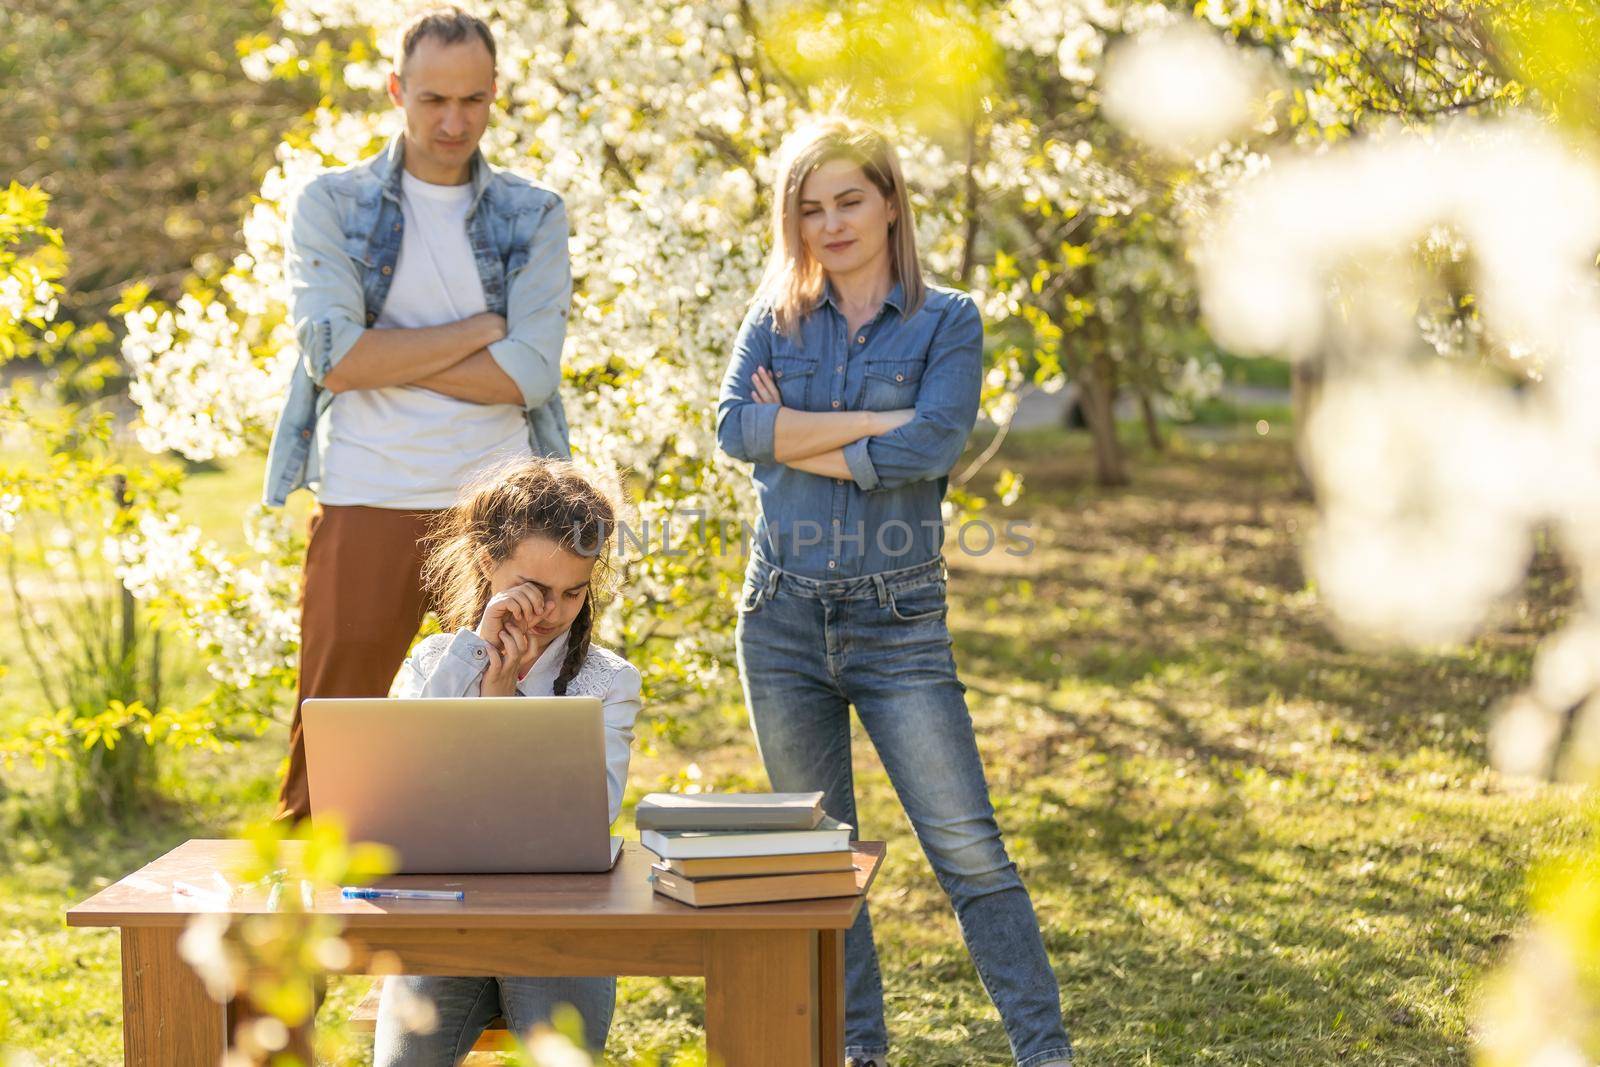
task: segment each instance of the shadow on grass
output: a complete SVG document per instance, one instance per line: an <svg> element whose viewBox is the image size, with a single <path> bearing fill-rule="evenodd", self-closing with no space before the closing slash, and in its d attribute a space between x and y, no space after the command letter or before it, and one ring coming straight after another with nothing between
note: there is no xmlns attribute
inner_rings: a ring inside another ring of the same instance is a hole
<svg viewBox="0 0 1600 1067"><path fill-rule="evenodd" d="M1092 487L1081 454L1024 446L1008 463L1025 476L1024 508L1039 530L1039 553L1021 573L995 573L979 563L952 558L952 632L1002 821L1035 899L1062 988L1066 1014L1084 1063L1467 1063L1471 990L1520 919L1527 868L1536 856L1584 835L1561 797L1516 799L1495 793L1483 769L1486 710L1525 679L1533 644L1566 612L1571 582L1548 554L1538 560L1514 616L1470 647L1431 654L1347 649L1336 639L1304 578L1299 543L1315 518L1298 495L1288 448L1265 444L1197 450L1136 471L1134 486L1109 492ZM880 924L908 941L891 985L949 982L949 1003L965 1008L969 1058L952 1057L947 1035L914 1033L903 1046L916 1063L1005 1062L1006 1040L959 945L917 961L925 936L908 917L943 905L924 874L911 872L901 899L878 909Z"/></svg>

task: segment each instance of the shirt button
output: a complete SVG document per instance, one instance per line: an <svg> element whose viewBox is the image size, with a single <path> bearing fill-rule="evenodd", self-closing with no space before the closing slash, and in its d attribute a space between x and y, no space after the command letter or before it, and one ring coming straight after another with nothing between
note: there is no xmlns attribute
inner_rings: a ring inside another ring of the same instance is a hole
<svg viewBox="0 0 1600 1067"><path fill-rule="evenodd" d="M836 561L830 560L827 565L829 569L836 569Z"/></svg>
<svg viewBox="0 0 1600 1067"><path fill-rule="evenodd" d="M481 659L485 657L485 650L480 647L474 649L473 653L475 657Z"/></svg>
<svg viewBox="0 0 1600 1067"><path fill-rule="evenodd" d="M308 429L305 429L300 432L300 437L303 439L308 439L312 436L312 431Z"/></svg>
<svg viewBox="0 0 1600 1067"><path fill-rule="evenodd" d="M783 370L779 369L774 371L774 376L777 378L781 378L784 374Z"/></svg>
<svg viewBox="0 0 1600 1067"><path fill-rule="evenodd" d="M366 316L366 321L369 326L374 323L377 316L369 311Z"/></svg>
<svg viewBox="0 0 1600 1067"><path fill-rule="evenodd" d="M897 373L895 377L895 381L899 382L904 380L904 375Z"/></svg>
<svg viewBox="0 0 1600 1067"><path fill-rule="evenodd" d="M402 229L402 224L398 222L394 224L393 229L394 232L400 232Z"/></svg>
<svg viewBox="0 0 1600 1067"><path fill-rule="evenodd" d="M864 334L858 336L856 340L858 344L865 344L866 338Z"/></svg>
<svg viewBox="0 0 1600 1067"><path fill-rule="evenodd" d="M381 273L386 276L392 274L392 267L386 265L381 268Z"/></svg>
<svg viewBox="0 0 1600 1067"><path fill-rule="evenodd" d="M840 401L834 400L832 403L832 407L836 409L840 407Z"/></svg>
<svg viewBox="0 0 1600 1067"><path fill-rule="evenodd" d="M836 371L842 373L844 370L844 365L836 365Z"/></svg>

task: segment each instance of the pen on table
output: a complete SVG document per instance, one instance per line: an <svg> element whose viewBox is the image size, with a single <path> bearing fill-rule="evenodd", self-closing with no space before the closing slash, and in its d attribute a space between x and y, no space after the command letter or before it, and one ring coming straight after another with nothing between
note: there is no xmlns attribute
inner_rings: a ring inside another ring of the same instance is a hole
<svg viewBox="0 0 1600 1067"><path fill-rule="evenodd" d="M341 889L341 898L362 900L385 899L454 901L464 901L464 891L451 890L394 889L354 887L346 886Z"/></svg>

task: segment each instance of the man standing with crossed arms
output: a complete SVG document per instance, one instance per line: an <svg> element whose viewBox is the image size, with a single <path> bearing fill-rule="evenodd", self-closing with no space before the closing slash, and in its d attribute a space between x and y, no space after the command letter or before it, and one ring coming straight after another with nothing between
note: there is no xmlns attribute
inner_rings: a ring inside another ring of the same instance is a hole
<svg viewBox="0 0 1600 1067"><path fill-rule="evenodd" d="M558 389L571 286L566 212L558 195L487 163L478 149L496 93L495 42L486 23L453 7L421 14L402 29L388 95L405 116L405 128L374 158L314 177L292 202L285 268L300 356L269 454L265 501L279 507L296 488L309 487L316 495L303 574L300 679L278 816L301 819L311 813L299 705L308 697L385 696L426 611L419 542L429 522L476 472L510 455L569 456L567 429Z"/></svg>

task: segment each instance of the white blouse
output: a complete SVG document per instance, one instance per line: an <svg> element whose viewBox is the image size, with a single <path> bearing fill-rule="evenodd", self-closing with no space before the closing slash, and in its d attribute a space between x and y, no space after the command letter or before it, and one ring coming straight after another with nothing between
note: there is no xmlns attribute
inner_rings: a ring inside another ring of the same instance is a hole
<svg viewBox="0 0 1600 1067"><path fill-rule="evenodd" d="M599 696L602 707L610 822L614 822L620 813L634 734L634 724L641 707L641 677L638 670L617 654L592 644L582 667L568 685L567 696ZM433 634L418 643L399 671L394 695L401 698L453 698L481 696L481 682L488 665L487 644L470 629L451 634ZM567 648L568 633L564 632L551 642L516 687L521 696L551 696Z"/></svg>

